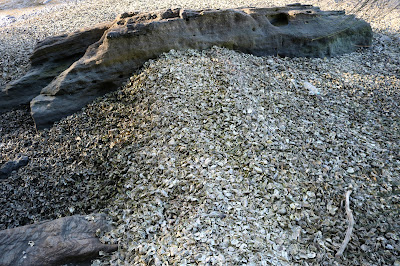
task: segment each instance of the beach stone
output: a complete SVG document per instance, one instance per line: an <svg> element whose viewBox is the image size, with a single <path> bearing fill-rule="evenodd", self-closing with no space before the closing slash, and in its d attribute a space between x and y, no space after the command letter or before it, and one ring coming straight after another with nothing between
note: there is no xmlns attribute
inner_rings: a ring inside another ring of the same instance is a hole
<svg viewBox="0 0 400 266"><path fill-rule="evenodd" d="M106 214L95 214L86 216L78 215L60 218L52 221L47 221L10 229L0 231L0 265L17 265L21 266L44 265L63 265L69 263L87 262L99 256L99 251L110 252L117 250L117 245L110 245L102 244L95 235L97 230L110 230L110 226L106 219Z"/></svg>
<svg viewBox="0 0 400 266"><path fill-rule="evenodd" d="M20 105L27 104L35 97L39 95L42 89L46 86L57 76L70 66L76 61L83 56L89 46L99 40L105 31L110 27L110 23L103 23L91 28L87 28L73 33L50 37L38 43L30 58L31 68L23 77L8 84L0 92L0 113L8 111Z"/></svg>
<svg viewBox="0 0 400 266"><path fill-rule="evenodd" d="M3 179L5 179L9 177L13 171L17 170L22 167L27 165L29 161L29 157L24 155L19 155L12 161L7 162L0 167L0 180Z"/></svg>
<svg viewBox="0 0 400 266"><path fill-rule="evenodd" d="M38 129L49 127L56 121L79 110L94 99L118 88L134 72L141 68L147 60L156 58L163 53L172 50L196 49L200 50L218 46L259 56L272 55L295 57L327 57L355 51L359 47L371 46L372 34L370 25L364 21L348 15L341 11L322 11L316 6L294 4L283 7L269 8L250 8L211 10L200 10L172 9L162 11L141 13L135 12L119 15L97 42L88 47L85 54L51 81L30 103L32 116ZM46 49L52 49L50 44L42 50L44 56Z"/></svg>

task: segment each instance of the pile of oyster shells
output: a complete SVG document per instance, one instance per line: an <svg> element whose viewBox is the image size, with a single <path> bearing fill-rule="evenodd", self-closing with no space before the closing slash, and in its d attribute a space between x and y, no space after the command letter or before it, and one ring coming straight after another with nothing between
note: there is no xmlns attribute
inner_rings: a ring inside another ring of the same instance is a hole
<svg viewBox="0 0 400 266"><path fill-rule="evenodd" d="M52 129L36 132L27 107L0 115L0 166L22 154L29 157L30 163L0 182L0 230L67 215L107 212L115 227L111 232L97 232L104 243L120 243L119 252L104 255L93 264L219 264L278 265L297 264L398 265L400 254L400 159L400 94L400 33L380 32L375 31L373 47L335 58L313 59L305 58L257 57L220 48L201 51L170 52L148 63L119 90L96 100L81 111L59 122ZM351 189L350 205L355 221L354 229L343 256L335 259L335 255L344 238L348 224L344 206L344 194Z"/></svg>
<svg viewBox="0 0 400 266"><path fill-rule="evenodd" d="M80 112L61 121L49 130L35 132L27 111L17 110L0 116L1 164L19 154L27 155L31 161L8 179L1 182L1 225L10 227L71 214L105 211L113 218L115 229L110 232L98 232L103 242L120 244L120 251L95 262L109 264L140 263L263 264L311 263L378 264L394 264L400 253L399 192L400 184L399 123L400 53L397 42L389 35L375 38L373 48L331 59L283 58L277 56L257 57L219 48L202 51L170 52L146 64L142 71L133 76L122 89L98 99ZM337 261L334 256L344 238L347 222L344 206L344 193L352 191L350 204L356 223L350 242L343 257Z"/></svg>
<svg viewBox="0 0 400 266"><path fill-rule="evenodd" d="M345 234L347 223L343 203L345 191L352 190L351 207L356 220L354 234L341 263L352 264L394 263L399 254L399 177L399 95L400 81L398 49L381 51L377 43L373 52L365 51L332 59L292 59L276 57L259 58L218 48L207 51L170 52L158 60L149 62L140 74L133 77L124 89L98 102L104 108L91 114L110 112L103 121L118 120L110 136L110 148L118 147L109 160L108 174L124 181L108 211L115 221L115 230L102 235L103 242L120 244L120 251L109 258L112 265L124 262L160 265L164 263L239 264L281 264L302 262L331 264Z"/></svg>

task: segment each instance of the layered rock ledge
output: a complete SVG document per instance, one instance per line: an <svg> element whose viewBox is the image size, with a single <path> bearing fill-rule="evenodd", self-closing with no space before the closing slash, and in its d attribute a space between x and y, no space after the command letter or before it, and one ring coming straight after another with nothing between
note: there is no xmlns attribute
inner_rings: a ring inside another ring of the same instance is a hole
<svg viewBox="0 0 400 266"><path fill-rule="evenodd" d="M372 32L369 24L352 16L345 15L343 11L322 11L318 8L308 5L293 4L285 7L269 8L250 8L219 10L199 10L171 9L159 12L139 13L135 12L122 14L113 22L90 29L85 33L54 37L39 44L32 57L33 68L26 76L6 87L2 92L0 103L0 111L6 111L13 106L30 102L32 115L38 129L49 127L56 121L79 110L95 98L118 88L132 73L140 68L144 62L170 50L203 49L218 46L256 55L277 55L293 57L325 57L334 56L354 51L359 47L370 46L372 38ZM73 43L74 53L68 53L60 57L68 46L64 43ZM35 60L45 54L51 59L37 60L42 63L36 64ZM82 47L70 39L80 40ZM83 50L85 53L78 61L73 61L81 55ZM32 86L25 85L32 82ZM54 77L52 81L44 86Z"/></svg>

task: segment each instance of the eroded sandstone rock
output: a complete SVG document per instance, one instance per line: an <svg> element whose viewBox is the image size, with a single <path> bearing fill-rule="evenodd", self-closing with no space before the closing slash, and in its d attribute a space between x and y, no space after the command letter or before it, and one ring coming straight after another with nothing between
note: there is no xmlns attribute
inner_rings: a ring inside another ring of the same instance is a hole
<svg viewBox="0 0 400 266"><path fill-rule="evenodd" d="M134 71L139 69L146 61L172 49L178 50L187 49L206 49L216 45L260 56L267 55L321 57L338 55L354 51L361 46L370 46L372 38L372 32L369 24L352 16L347 16L341 11L321 11L318 7L296 4L284 7L272 8L250 8L219 10L192 10L176 9L159 12L141 13L125 13L119 16L104 33L99 41L90 46L84 55L42 89L40 95L31 100L31 112L37 127L42 128L50 126L56 121L79 110L95 98L118 88Z"/></svg>
<svg viewBox="0 0 400 266"><path fill-rule="evenodd" d="M110 27L111 23L102 23L93 28L85 29L72 33L48 38L38 43L30 59L31 63L31 68L26 75L19 79L10 83L2 90L0 90L0 112L4 112L23 104L28 104L35 97L39 95L42 89L46 86L56 77L84 55L89 46L99 40L105 31Z"/></svg>
<svg viewBox="0 0 400 266"><path fill-rule="evenodd" d="M52 221L48 221L0 231L0 265L17 265L21 266L50 265L63 265L67 263L76 262L88 261L99 256L99 251L112 252L117 249L117 245L106 245L101 243L95 235L97 229L104 230L110 230L109 225L104 214L97 214L88 216L76 215L57 219Z"/></svg>

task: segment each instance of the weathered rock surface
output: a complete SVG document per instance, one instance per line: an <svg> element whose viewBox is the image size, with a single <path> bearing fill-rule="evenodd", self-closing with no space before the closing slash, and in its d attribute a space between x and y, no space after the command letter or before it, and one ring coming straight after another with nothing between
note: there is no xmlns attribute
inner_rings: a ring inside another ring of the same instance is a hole
<svg viewBox="0 0 400 266"><path fill-rule="evenodd" d="M111 23L103 23L95 27L81 30L73 33L48 38L38 43L30 59L31 63L31 68L27 74L21 78L8 84L4 89L0 91L0 112L7 111L21 104L28 104L35 97L39 95L41 90L46 86L57 76L65 70L85 54L86 50L90 45L99 40L105 31L110 27Z"/></svg>
<svg viewBox="0 0 400 266"><path fill-rule="evenodd" d="M6 179L12 172L13 171L17 170L22 167L27 165L29 161L29 157L28 156L20 155L12 161L7 162L3 165L0 168L0 180L2 179Z"/></svg>
<svg viewBox="0 0 400 266"><path fill-rule="evenodd" d="M106 245L101 243L95 235L97 229L104 230L110 230L109 225L104 214L97 214L92 216L84 216L78 215L67 217L57 219L53 221L48 221L0 231L0 265L27 265L31 266L38 265L62 265L67 263L87 261L94 258L98 257L99 251L110 252L117 250L117 245Z"/></svg>
<svg viewBox="0 0 400 266"><path fill-rule="evenodd" d="M338 55L353 51L360 46L370 46L372 38L372 32L369 24L352 16L348 16L340 11L322 11L318 8L307 5L294 4L289 6L274 8L249 8L222 10L205 10L199 11L179 9L148 13L125 13L119 16L105 32L100 39L88 48L84 56L74 63L54 79L31 102L31 112L38 129L50 126L56 121L77 111L95 98L118 88L124 80L147 61L173 49L177 50L188 49L205 49L214 46L219 46L261 56L266 55L321 57ZM51 48L51 44L44 51ZM12 86L17 87L18 82Z"/></svg>

